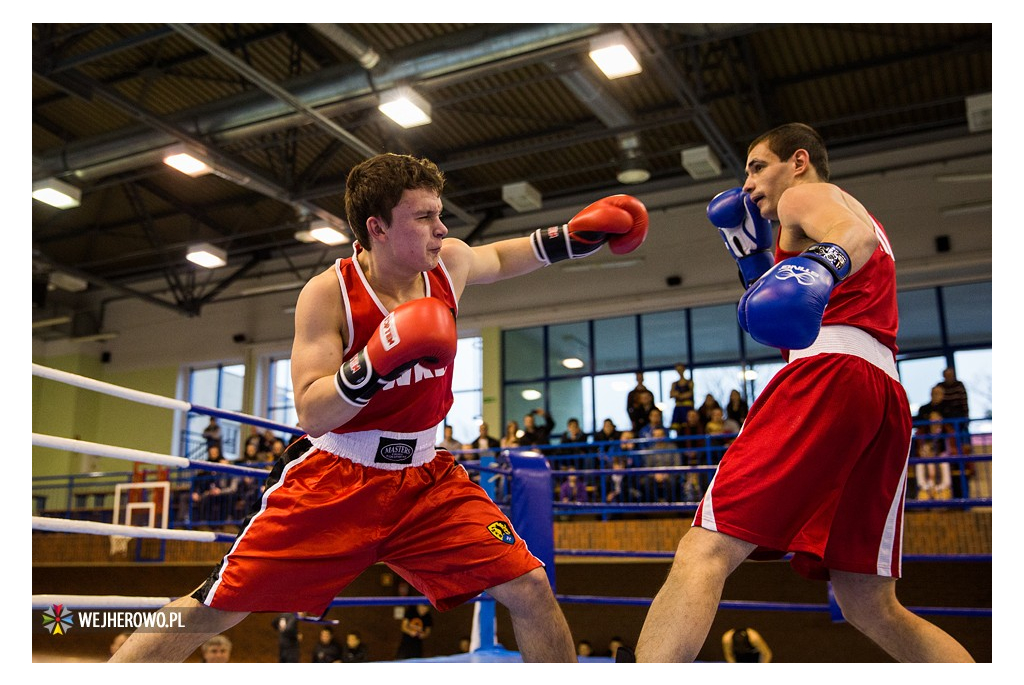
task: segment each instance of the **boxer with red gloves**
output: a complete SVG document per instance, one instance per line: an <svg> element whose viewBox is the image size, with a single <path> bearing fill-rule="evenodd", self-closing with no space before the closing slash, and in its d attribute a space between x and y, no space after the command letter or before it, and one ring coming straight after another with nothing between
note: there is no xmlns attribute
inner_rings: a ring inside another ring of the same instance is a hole
<svg viewBox="0 0 1024 685"><path fill-rule="evenodd" d="M455 607L485 592L507 608L524 662L576 661L574 642L543 565L517 534L511 522L449 452L436 449L437 429L453 405L452 372L457 346L456 318L461 294L468 285L499 281L533 272L555 262L594 253L606 242L615 255L638 249L647 235L647 211L638 199L620 194L592 203L563 226L475 247L449 236L441 219L444 176L432 161L383 153L354 166L346 180L346 216L356 239L353 252L311 279L301 291L296 307L291 366L298 424L308 433L288 448L267 481L263 497L222 562L193 594L171 603L189 610L189 633L135 633L116 654L117 661L181 661L210 635L222 632L252 611L323 613L350 582L375 563L386 563L442 611Z"/></svg>
<svg viewBox="0 0 1024 685"><path fill-rule="evenodd" d="M781 349L787 361L755 399L738 436L727 449L685 535L679 543L669 576L651 605L632 660L657 663L694 660L707 638L728 576L746 559L776 559L792 554L792 568L808 579L827 580L845 619L900 662L971 662L971 656L953 637L899 604L894 585L901 574L902 516L911 433L911 412L895 366L898 319L894 255L884 230L859 201L829 182L828 155L820 135L807 125L796 123L780 126L757 138L748 148L745 184L715 197L708 208L708 219L719 229L747 287L738 306L739 324L758 342ZM779 223L774 257L768 251L772 245L771 221ZM617 661L629 661L631 653L620 648Z"/></svg>

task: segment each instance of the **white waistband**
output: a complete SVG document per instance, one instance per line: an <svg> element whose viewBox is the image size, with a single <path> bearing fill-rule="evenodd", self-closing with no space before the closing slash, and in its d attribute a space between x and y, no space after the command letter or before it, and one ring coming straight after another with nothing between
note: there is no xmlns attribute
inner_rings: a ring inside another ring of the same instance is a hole
<svg viewBox="0 0 1024 685"><path fill-rule="evenodd" d="M318 449L331 453L369 467L390 470L398 470L422 465L431 461L436 454L435 443L438 429L434 427L420 432L408 433L374 430L340 434L331 432L317 438L310 438L310 442Z"/></svg>
<svg viewBox="0 0 1024 685"><path fill-rule="evenodd" d="M823 326L815 342L807 348L799 350L790 350L789 361L825 353L847 354L859 357L874 365L899 383L899 377L892 351L864 330L849 326Z"/></svg>

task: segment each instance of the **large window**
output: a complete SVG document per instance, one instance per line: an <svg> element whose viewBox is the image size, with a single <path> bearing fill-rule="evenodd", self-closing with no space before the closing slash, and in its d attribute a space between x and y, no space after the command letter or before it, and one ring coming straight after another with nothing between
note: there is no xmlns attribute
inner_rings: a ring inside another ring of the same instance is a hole
<svg viewBox="0 0 1024 685"><path fill-rule="evenodd" d="M243 407L243 399L245 368L242 364L190 368L188 372L188 400L189 404L230 411L241 412ZM207 415L189 413L183 443L183 453L188 459L204 459L206 442L201 434L211 421ZM217 419L221 429L222 452L227 459L236 459L240 450L238 437L240 428L239 422L222 419Z"/></svg>

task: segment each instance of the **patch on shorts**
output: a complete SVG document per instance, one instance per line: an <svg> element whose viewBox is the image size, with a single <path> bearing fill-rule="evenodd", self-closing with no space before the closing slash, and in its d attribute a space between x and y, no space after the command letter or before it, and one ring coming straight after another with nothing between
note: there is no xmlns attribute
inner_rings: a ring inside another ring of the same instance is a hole
<svg viewBox="0 0 1024 685"><path fill-rule="evenodd" d="M508 544L514 544L515 538L509 525L503 521L496 521L487 526L489 532L497 539Z"/></svg>
<svg viewBox="0 0 1024 685"><path fill-rule="evenodd" d="M401 464L411 464L416 445L416 440L406 440L381 437L378 446L374 460L375 463Z"/></svg>

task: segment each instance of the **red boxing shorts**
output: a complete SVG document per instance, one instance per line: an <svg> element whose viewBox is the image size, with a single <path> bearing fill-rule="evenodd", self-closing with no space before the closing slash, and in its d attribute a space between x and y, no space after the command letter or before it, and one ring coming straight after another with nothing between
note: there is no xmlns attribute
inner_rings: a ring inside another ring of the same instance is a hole
<svg viewBox="0 0 1024 685"><path fill-rule="evenodd" d="M755 402L738 437L727 451L695 515L693 524L759 545L749 558L765 560L793 552L792 566L799 574L812 579L828 579L829 569L898 578L901 572L903 509L911 433L911 415L904 388L883 370L859 357L846 354L822 354L792 361L779 371Z"/></svg>
<svg viewBox="0 0 1024 685"><path fill-rule="evenodd" d="M427 464L394 470L376 469L316 448L305 437L292 445L269 476L260 507L248 520L229 551L205 583L191 596L208 606L229 611L325 613L333 599L362 572L379 561L386 564L426 596L438 610L448 610L468 601L485 589L505 583L543 565L528 549L501 511L447 451L439 451Z"/></svg>

